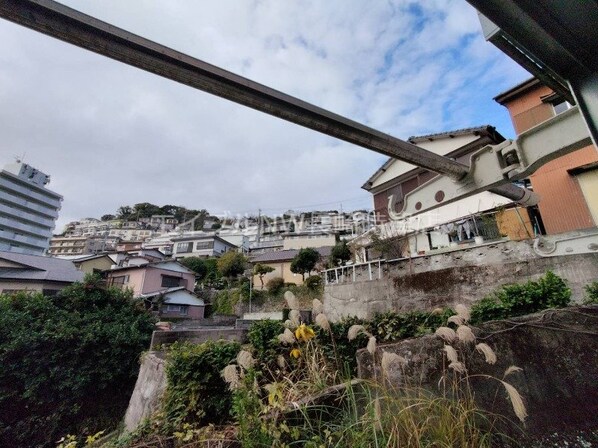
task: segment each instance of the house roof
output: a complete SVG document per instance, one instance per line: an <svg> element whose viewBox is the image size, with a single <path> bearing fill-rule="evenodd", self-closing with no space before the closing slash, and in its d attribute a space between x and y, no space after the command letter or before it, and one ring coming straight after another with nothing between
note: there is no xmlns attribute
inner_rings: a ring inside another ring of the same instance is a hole
<svg viewBox="0 0 598 448"><path fill-rule="evenodd" d="M535 87L541 84L539 79L533 77L497 95L492 99L502 105L503 105L513 99Z"/></svg>
<svg viewBox="0 0 598 448"><path fill-rule="evenodd" d="M164 297L163 303L166 304L180 305L203 306L205 305L204 301L189 291L184 287L175 287L164 290L146 294L140 295L139 298L149 299L160 296Z"/></svg>
<svg viewBox="0 0 598 448"><path fill-rule="evenodd" d="M134 269L159 268L172 271L190 273L194 273L194 271L190 270L180 263L173 260L163 260L165 261L160 261L145 263L147 264L120 267L109 270L107 273Z"/></svg>
<svg viewBox="0 0 598 448"><path fill-rule="evenodd" d="M426 135L409 137L408 141L413 144L415 144L427 141L432 141L449 138L453 138L465 135L475 135L481 138L484 137L489 137L495 144L504 141L505 139L493 126L487 125L482 126L467 128ZM368 191L369 191L376 180L398 159L391 157L360 187ZM424 170L421 168L417 167L407 173L411 173L417 169ZM454 152L462 148L456 148ZM452 152L446 155L447 156L452 155Z"/></svg>
<svg viewBox="0 0 598 448"><path fill-rule="evenodd" d="M237 246L231 243L226 240L215 234L211 235L197 235L193 236L193 235L177 237L172 238L173 242L196 241L201 240L213 240L218 241L231 247L236 248Z"/></svg>
<svg viewBox="0 0 598 448"><path fill-rule="evenodd" d="M45 256L29 255L10 252L0 252L0 259L19 264L23 267L0 268L0 279L8 280L12 279L19 280L40 280L70 283L83 280L84 273L76 269L72 261Z"/></svg>
<svg viewBox="0 0 598 448"><path fill-rule="evenodd" d="M262 254L257 255L250 259L252 263L282 262L292 260L296 256L300 249L291 249L289 250L285 250L269 252ZM330 256L331 251L333 247L327 246L323 247L315 248L314 249L319 252L322 258Z"/></svg>

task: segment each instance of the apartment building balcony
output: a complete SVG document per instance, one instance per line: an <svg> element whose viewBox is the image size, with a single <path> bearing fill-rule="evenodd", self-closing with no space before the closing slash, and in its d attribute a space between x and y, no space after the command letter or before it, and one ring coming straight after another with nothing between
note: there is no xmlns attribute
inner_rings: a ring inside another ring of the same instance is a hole
<svg viewBox="0 0 598 448"><path fill-rule="evenodd" d="M15 217L21 220L27 221L34 225L37 225L53 229L55 224L53 219L45 218L26 211L8 206L0 203L0 214L9 215L7 216Z"/></svg>
<svg viewBox="0 0 598 448"><path fill-rule="evenodd" d="M0 177L0 187L18 194L26 198L30 198L47 205L49 207L55 209L60 209L61 205L60 198L48 191L48 194L44 194L22 185L5 177Z"/></svg>
<svg viewBox="0 0 598 448"><path fill-rule="evenodd" d="M0 216L0 228L6 229L10 229L18 233L22 232L48 239L52 236L52 229L50 228L23 223L15 220Z"/></svg>
<svg viewBox="0 0 598 448"><path fill-rule="evenodd" d="M9 205L13 205L19 207L24 208L31 212L38 213L44 217L52 219L58 218L58 209L50 208L37 202L31 201L21 197L17 196L11 196L7 195L2 197L0 203L4 203Z"/></svg>

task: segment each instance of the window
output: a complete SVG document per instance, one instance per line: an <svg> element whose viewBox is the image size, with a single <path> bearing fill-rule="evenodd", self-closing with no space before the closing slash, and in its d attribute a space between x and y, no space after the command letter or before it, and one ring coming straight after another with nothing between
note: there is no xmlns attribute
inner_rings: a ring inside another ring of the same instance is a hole
<svg viewBox="0 0 598 448"><path fill-rule="evenodd" d="M180 286L180 280L182 280L178 277L163 275L162 274L162 279L161 286L164 287L170 288L172 287L176 287Z"/></svg>
<svg viewBox="0 0 598 448"><path fill-rule="evenodd" d="M121 287L127 284L129 280L129 275L123 275L125 276L121 276L113 277L111 281L111 285L119 287Z"/></svg>
<svg viewBox="0 0 598 448"><path fill-rule="evenodd" d="M182 305L166 305L166 310L164 310L168 313L177 313L181 315L187 315L188 310L188 306Z"/></svg>
<svg viewBox="0 0 598 448"><path fill-rule="evenodd" d="M200 250L213 249L214 245L214 242L212 241L200 241L196 243L196 250Z"/></svg>
<svg viewBox="0 0 598 448"><path fill-rule="evenodd" d="M571 108L573 106L568 102L563 100L563 101L553 103L553 107L555 114L556 115L557 115Z"/></svg>
<svg viewBox="0 0 598 448"><path fill-rule="evenodd" d="M193 243L191 242L187 242L183 243L178 243L176 247L176 252L179 253L187 253L192 252L193 248Z"/></svg>

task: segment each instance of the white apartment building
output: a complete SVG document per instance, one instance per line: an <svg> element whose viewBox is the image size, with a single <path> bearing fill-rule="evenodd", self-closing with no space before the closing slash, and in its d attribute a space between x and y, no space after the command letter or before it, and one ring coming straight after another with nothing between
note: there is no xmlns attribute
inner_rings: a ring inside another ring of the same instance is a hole
<svg viewBox="0 0 598 448"><path fill-rule="evenodd" d="M16 163L6 165L0 173L0 251L4 251L35 255L42 255L46 253L59 211L61 207L62 196L46 188L50 180L50 176L18 160Z"/></svg>

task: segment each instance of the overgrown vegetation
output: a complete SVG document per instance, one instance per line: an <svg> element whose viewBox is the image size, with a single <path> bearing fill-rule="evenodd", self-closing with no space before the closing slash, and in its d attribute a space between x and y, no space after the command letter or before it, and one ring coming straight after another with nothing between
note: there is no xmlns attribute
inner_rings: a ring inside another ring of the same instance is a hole
<svg viewBox="0 0 598 448"><path fill-rule="evenodd" d="M596 281L591 283L585 287L586 294L586 298L584 302L586 304L598 304L598 281Z"/></svg>
<svg viewBox="0 0 598 448"><path fill-rule="evenodd" d="M181 351L180 361L189 364L189 368L181 366L177 381L212 381L221 373L229 384L233 395L220 391L224 386L219 376L218 387L204 389L200 397L207 403L216 401L222 420L212 422L223 423L228 418L233 418L237 429L235 439L244 447L374 447L381 446L422 447L491 447L497 442L496 417L481 410L474 401L463 350L470 356L483 356L487 363L495 364L497 356L487 344L478 342L467 324L568 305L571 292L559 277L549 272L539 280L521 285L507 285L469 310L461 305L454 310L439 308L429 312L383 313L366 322L357 318L349 318L337 323L328 322L319 299L313 301L314 325L308 325L300 320L299 301L289 290L284 295L290 310L287 322L263 321L254 323L248 333L250 345L239 351L240 346L229 347L225 356L215 355L203 362L188 361L189 347ZM416 384L402 383L399 388L394 381L406 362L398 355L377 350L377 344L433 333L444 340L445 367L440 389L433 394ZM188 441L212 440L198 429L205 421L205 410L198 411L199 394L187 386L173 386L177 391L177 398L169 408L177 411L159 414L170 424L161 426L162 434L184 434ZM511 365L499 378L477 375L495 383L506 392L514 413L508 417L525 420L527 412L518 393L508 382L508 377L522 370ZM375 374L376 382L349 382L356 374L356 350L366 348L381 369ZM202 353L213 352L214 346L195 349ZM486 306L491 297L496 306ZM224 367L225 358L231 363ZM186 401L181 397L193 397Z"/></svg>
<svg viewBox="0 0 598 448"><path fill-rule="evenodd" d="M484 298L472 306L472 323L478 323L489 320L501 319L528 314L550 308L561 308L569 305L571 297L571 291L562 279L549 270L545 275L536 281L529 281L523 284L514 284L506 285L494 293Z"/></svg>
<svg viewBox="0 0 598 448"><path fill-rule="evenodd" d="M231 404L231 395L226 384L221 376L221 371L235 359L240 349L240 343L220 341L216 342L210 341L202 344L176 343L171 346L168 353L168 362L166 370L168 386L165 396L162 414L163 430L168 432L182 428L185 423L196 427L212 423L221 423L228 420Z"/></svg>
<svg viewBox="0 0 598 448"><path fill-rule="evenodd" d="M148 347L155 320L128 292L105 287L98 277L87 276L83 283L75 283L56 296L45 297L40 294L19 294L0 297L0 446L13 447L53 446L58 439L66 434L92 434L115 427L123 416L138 373L140 353Z"/></svg>

